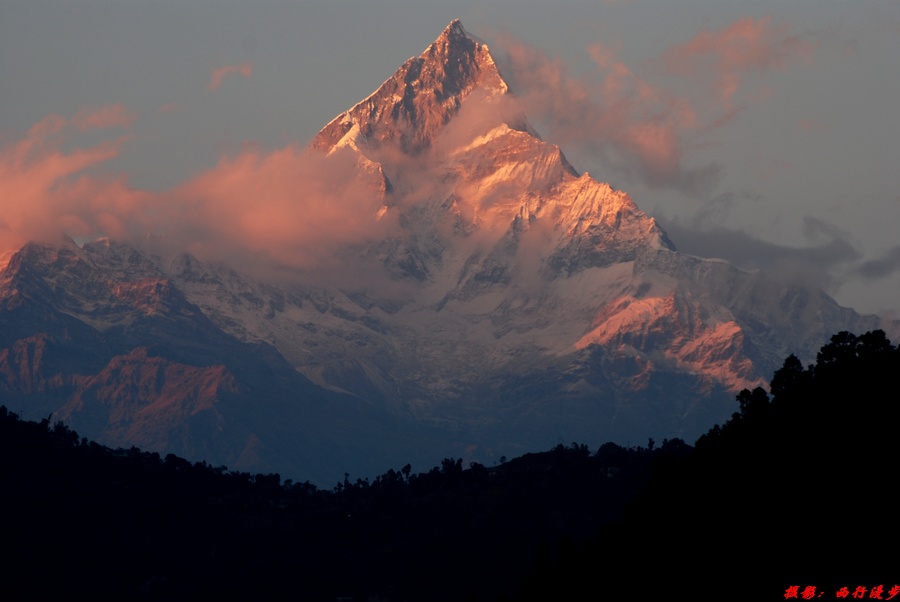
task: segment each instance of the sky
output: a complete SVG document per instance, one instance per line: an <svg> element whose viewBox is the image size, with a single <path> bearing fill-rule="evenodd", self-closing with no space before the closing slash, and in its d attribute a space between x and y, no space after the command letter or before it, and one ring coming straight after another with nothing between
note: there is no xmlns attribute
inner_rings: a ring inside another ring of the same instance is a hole
<svg viewBox="0 0 900 602"><path fill-rule="evenodd" d="M480 0L331 2L274 0L0 0L0 256L34 237L48 237L60 229L74 236L133 236L166 228L211 249L244 240L241 252L302 255L310 246L291 246L298 238L324 245L368 227L345 201L353 186L299 160L312 137L335 116L372 92L408 58L417 55L455 18L488 45L536 130L547 140L560 145L575 168L624 191L662 224L679 250L817 282L844 305L866 312L894 315L900 307L900 65L900 4L897 0L585 1ZM297 190L313 189L298 200Z"/></svg>

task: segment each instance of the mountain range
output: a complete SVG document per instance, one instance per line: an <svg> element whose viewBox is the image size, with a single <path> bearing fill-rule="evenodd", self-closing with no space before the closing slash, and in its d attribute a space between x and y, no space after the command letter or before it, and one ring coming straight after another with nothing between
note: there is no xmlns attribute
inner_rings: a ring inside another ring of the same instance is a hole
<svg viewBox="0 0 900 602"><path fill-rule="evenodd" d="M332 484L346 473L368 476L412 461L420 469L451 456L491 463L500 458L568 442L645 444L649 438L693 438L735 411L734 394L764 383L789 353L809 360L833 332L888 328L884 321L840 306L823 291L739 268L725 261L681 254L660 226L627 195L573 168L559 147L541 139L528 120L485 44L454 20L420 56L409 59L372 94L328 123L310 143L308 154L337 172L369 234L339 244L324 268L273 266L267 271L249 270L174 248L163 239L32 242L10 257L0 273L0 400L25 417L52 417L107 445L139 447L243 469Z"/></svg>

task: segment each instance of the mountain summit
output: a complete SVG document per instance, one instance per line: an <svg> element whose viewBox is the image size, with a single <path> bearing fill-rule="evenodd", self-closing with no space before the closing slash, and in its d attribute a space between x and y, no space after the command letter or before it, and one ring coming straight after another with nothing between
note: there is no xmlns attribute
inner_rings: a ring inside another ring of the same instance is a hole
<svg viewBox="0 0 900 602"><path fill-rule="evenodd" d="M878 319L839 306L823 292L678 252L658 224L625 193L574 170L559 147L541 139L528 124L486 47L454 21L419 57L410 59L374 93L328 123L310 144L317 162L357 185L348 200L372 235L339 248L328 278L298 272L271 282L183 253L156 255L113 241L25 246L0 273L0 392L36 418L58 412L81 434L115 445L134 444L243 469L271 470L332 484L346 472L370 474L410 462L421 468L453 455L483 462L571 441L641 443L649 438L693 438L731 414L736 391L761 384L790 352L810 360L831 334L843 330L861 332L882 326Z"/></svg>
<svg viewBox="0 0 900 602"><path fill-rule="evenodd" d="M487 46L466 32L459 20L454 20L420 56L411 58L371 95L334 119L316 137L312 143L313 148L322 151L329 151L343 138L352 131L374 144L391 143L406 152L416 152L428 147L442 128L459 110L462 103L476 89L492 94L505 94L509 89L500 75Z"/></svg>

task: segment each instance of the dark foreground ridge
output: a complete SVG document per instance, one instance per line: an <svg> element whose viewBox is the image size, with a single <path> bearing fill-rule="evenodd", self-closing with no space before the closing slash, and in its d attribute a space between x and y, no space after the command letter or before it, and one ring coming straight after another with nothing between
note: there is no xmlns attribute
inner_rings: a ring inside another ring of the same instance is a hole
<svg viewBox="0 0 900 602"><path fill-rule="evenodd" d="M431 600L490 599L514 593L534 559L562 538L578 541L611 520L621 519L625 503L648 481L651 464L659 458L684 454L690 448L678 439L656 448L624 448L608 443L593 454L583 445L559 446L548 452L527 455L490 467L449 459L427 473L413 474L409 464L399 471L391 470L372 481L346 479L328 491L307 483L282 482L278 474L253 475L130 448L114 450L85 440L61 423L21 421L4 407L0 409L0 477L4 490L0 510L5 519L4 542L14 557L2 567L7 588L39 588L43 594L82 592L109 599L177 599L224 595L229 599L366 600Z"/></svg>
<svg viewBox="0 0 900 602"><path fill-rule="evenodd" d="M11 554L1 570L7 590L57 595L84 592L97 598L172 599L221 594L230 598L322 600L529 600L606 599L779 600L808 595L828 600L865 589L866 599L888 599L900 579L893 537L900 525L892 486L897 458L896 435L900 415L894 378L900 367L900 353L879 330L860 336L840 332L819 353L816 364L805 368L791 355L773 378L770 390L743 391L733 419L701 436L694 449L677 440L628 449L607 443L594 453L577 443L487 467L450 459L425 474L391 470L371 482L347 479L328 492L307 483L282 482L278 475L253 475L132 449L113 450L82 439L60 422L27 423L0 407L0 480L3 484L4 543Z"/></svg>
<svg viewBox="0 0 900 602"><path fill-rule="evenodd" d="M897 394L900 353L880 330L858 336L842 331L820 350L816 364L805 367L791 355L772 378L770 394L760 388L737 395L740 409L723 427L716 426L698 440L691 456L655 473L649 485L629 507L625 523L615 525L582 546L571 546L558 562L538 566L518 600L571 599L586 588L597 592L597 599L699 600L890 599L900 596L900 566L894 537L900 527L894 483L898 458L897 433L900 422L900 401Z"/></svg>

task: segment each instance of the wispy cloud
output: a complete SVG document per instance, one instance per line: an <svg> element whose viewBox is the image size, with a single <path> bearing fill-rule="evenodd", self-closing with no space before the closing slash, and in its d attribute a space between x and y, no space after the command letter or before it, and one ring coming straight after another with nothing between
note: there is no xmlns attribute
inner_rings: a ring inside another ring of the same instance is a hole
<svg viewBox="0 0 900 602"><path fill-rule="evenodd" d="M154 220L155 232L202 257L219 259L246 265L252 260L293 267L326 269L334 261L340 248L384 235L393 219L374 219L382 201L374 188L376 175L357 168L355 156L339 153L328 157L292 146L269 152L250 149L232 157L223 157L215 167L195 176L180 186L162 195L159 201L165 212Z"/></svg>
<svg viewBox="0 0 900 602"><path fill-rule="evenodd" d="M716 167L690 168L683 164L684 148L682 132L697 123L694 111L688 103L665 90L650 84L617 59L613 51L597 43L588 49L598 68L597 72L583 77L574 77L563 62L517 41L506 41L506 72L528 115L538 123L550 140L564 147L577 146L618 169L637 173L652 186L677 188L693 192L703 188L715 175Z"/></svg>
<svg viewBox="0 0 900 602"><path fill-rule="evenodd" d="M249 79L252 75L254 65L250 62L243 62L238 64L225 66L214 69L211 75L207 89L211 91L215 91L219 89L224 79L229 76L234 75L239 75Z"/></svg>
<svg viewBox="0 0 900 602"><path fill-rule="evenodd" d="M876 259L863 262L856 271L858 275L869 280L874 280L884 278L891 276L900 270L900 244L890 249L883 255Z"/></svg>
<svg viewBox="0 0 900 602"><path fill-rule="evenodd" d="M62 229L75 236L113 235L135 241L152 233L205 257L233 261L252 258L295 267L326 266L340 248L384 235L392 227L391 216L376 223L373 218L380 202L372 193L372 183L346 174L365 173L341 153L326 158L293 146L273 151L248 148L168 191L157 193L132 189L125 178L102 174L105 163L119 155L128 133L102 143L78 147L80 132L130 128L136 116L119 104L80 111L71 117L50 116L35 125L23 138L0 150L0 197L14 199L12 208L0 215L0 236L4 247L15 249L31 239L53 236ZM695 137L730 116L746 73L782 67L810 50L793 29L767 20L742 19L718 31L704 30L691 41L672 47L656 64L666 66L667 71L707 82L696 98L676 91L628 67L612 49L597 43L586 49L596 68L585 76L574 76L563 62L516 41L506 40L506 69L521 105L494 107L499 111L521 110L546 128L549 139L566 147L571 144L592 152L613 167L639 175L648 185L699 194L711 189L720 168L713 164L695 166L690 157ZM714 225L669 225L677 245L690 237L696 254L720 256L742 263L753 257L765 264L793 252ZM832 265L857 258L855 249L834 232L826 241L793 257ZM252 76L253 64L243 63L214 70L208 88L215 91L229 75ZM456 129L481 128L482 114L461 114ZM180 109L172 102L158 109L162 113ZM712 106L702 99L717 89ZM427 173L415 185L427 188Z"/></svg>
<svg viewBox="0 0 900 602"><path fill-rule="evenodd" d="M133 124L136 118L136 113L127 109L121 104L115 104L113 105L108 105L97 108L87 108L80 111L71 118L70 124L79 130L83 132L90 130L114 128L130 128Z"/></svg>
<svg viewBox="0 0 900 602"><path fill-rule="evenodd" d="M100 229L117 236L124 236L137 193L130 190L122 179L96 173L95 168L119 155L128 137L128 133L84 148L64 149L64 145L80 133L111 128L118 129L130 127L135 117L120 104L81 110L70 118L54 115L48 116L36 124L20 139L0 149L0 198L4 199L4 208L0 215L0 252L14 250L30 240L55 239L62 230L75 235L88 235Z"/></svg>
<svg viewBox="0 0 900 602"><path fill-rule="evenodd" d="M392 212L382 219L374 219L383 201L378 193L379 175L357 167L358 157L344 152L327 157L292 145L272 152L249 146L235 156L223 156L214 167L193 176L171 190L156 192L132 188L125 177L107 174L107 163L119 156L129 136L127 131L101 143L80 145L87 131L93 140L99 130L126 128L135 117L118 105L80 111L71 117L52 115L41 120L17 140L0 149L0 198L5 202L0 217L0 257L32 240L55 242L63 232L75 238L112 237L140 246L150 238L177 251L188 250L206 259L224 260L241 267L275 266L329 270L340 249L385 235L394 223Z"/></svg>
<svg viewBox="0 0 900 602"><path fill-rule="evenodd" d="M794 284L805 284L821 289L833 288L842 279L838 275L852 269L862 255L852 243L848 234L833 224L807 215L803 223L803 231L807 246L790 246L770 242L755 234L743 230L717 225L714 219L693 221L658 219L680 252L701 257L724 259L744 269L759 269L772 276Z"/></svg>
<svg viewBox="0 0 900 602"><path fill-rule="evenodd" d="M693 195L708 193L718 178L719 168L716 164L693 165L692 149L702 146L702 136L732 121L747 103L766 97L762 85L752 90L747 77L773 69L782 69L801 57L811 56L816 46L789 24L774 24L770 18L756 19L745 18L717 30L703 30L687 42L670 47L662 55L646 61L646 74L639 73L619 59L615 50L597 42L586 49L597 69L579 77L572 74L563 62L508 36L500 43L505 49L505 71L528 113L544 130L549 139L565 147L575 147L597 157L609 167L639 176L647 186L676 189ZM685 80L691 81L692 86L683 86Z"/></svg>
<svg viewBox="0 0 900 602"><path fill-rule="evenodd" d="M784 68L794 60L812 56L814 44L788 23L774 23L770 17L758 19L747 17L735 21L720 30L705 29L687 42L670 47L662 58L670 73L689 78L697 84L714 91L724 108L731 108L739 90L749 75Z"/></svg>

